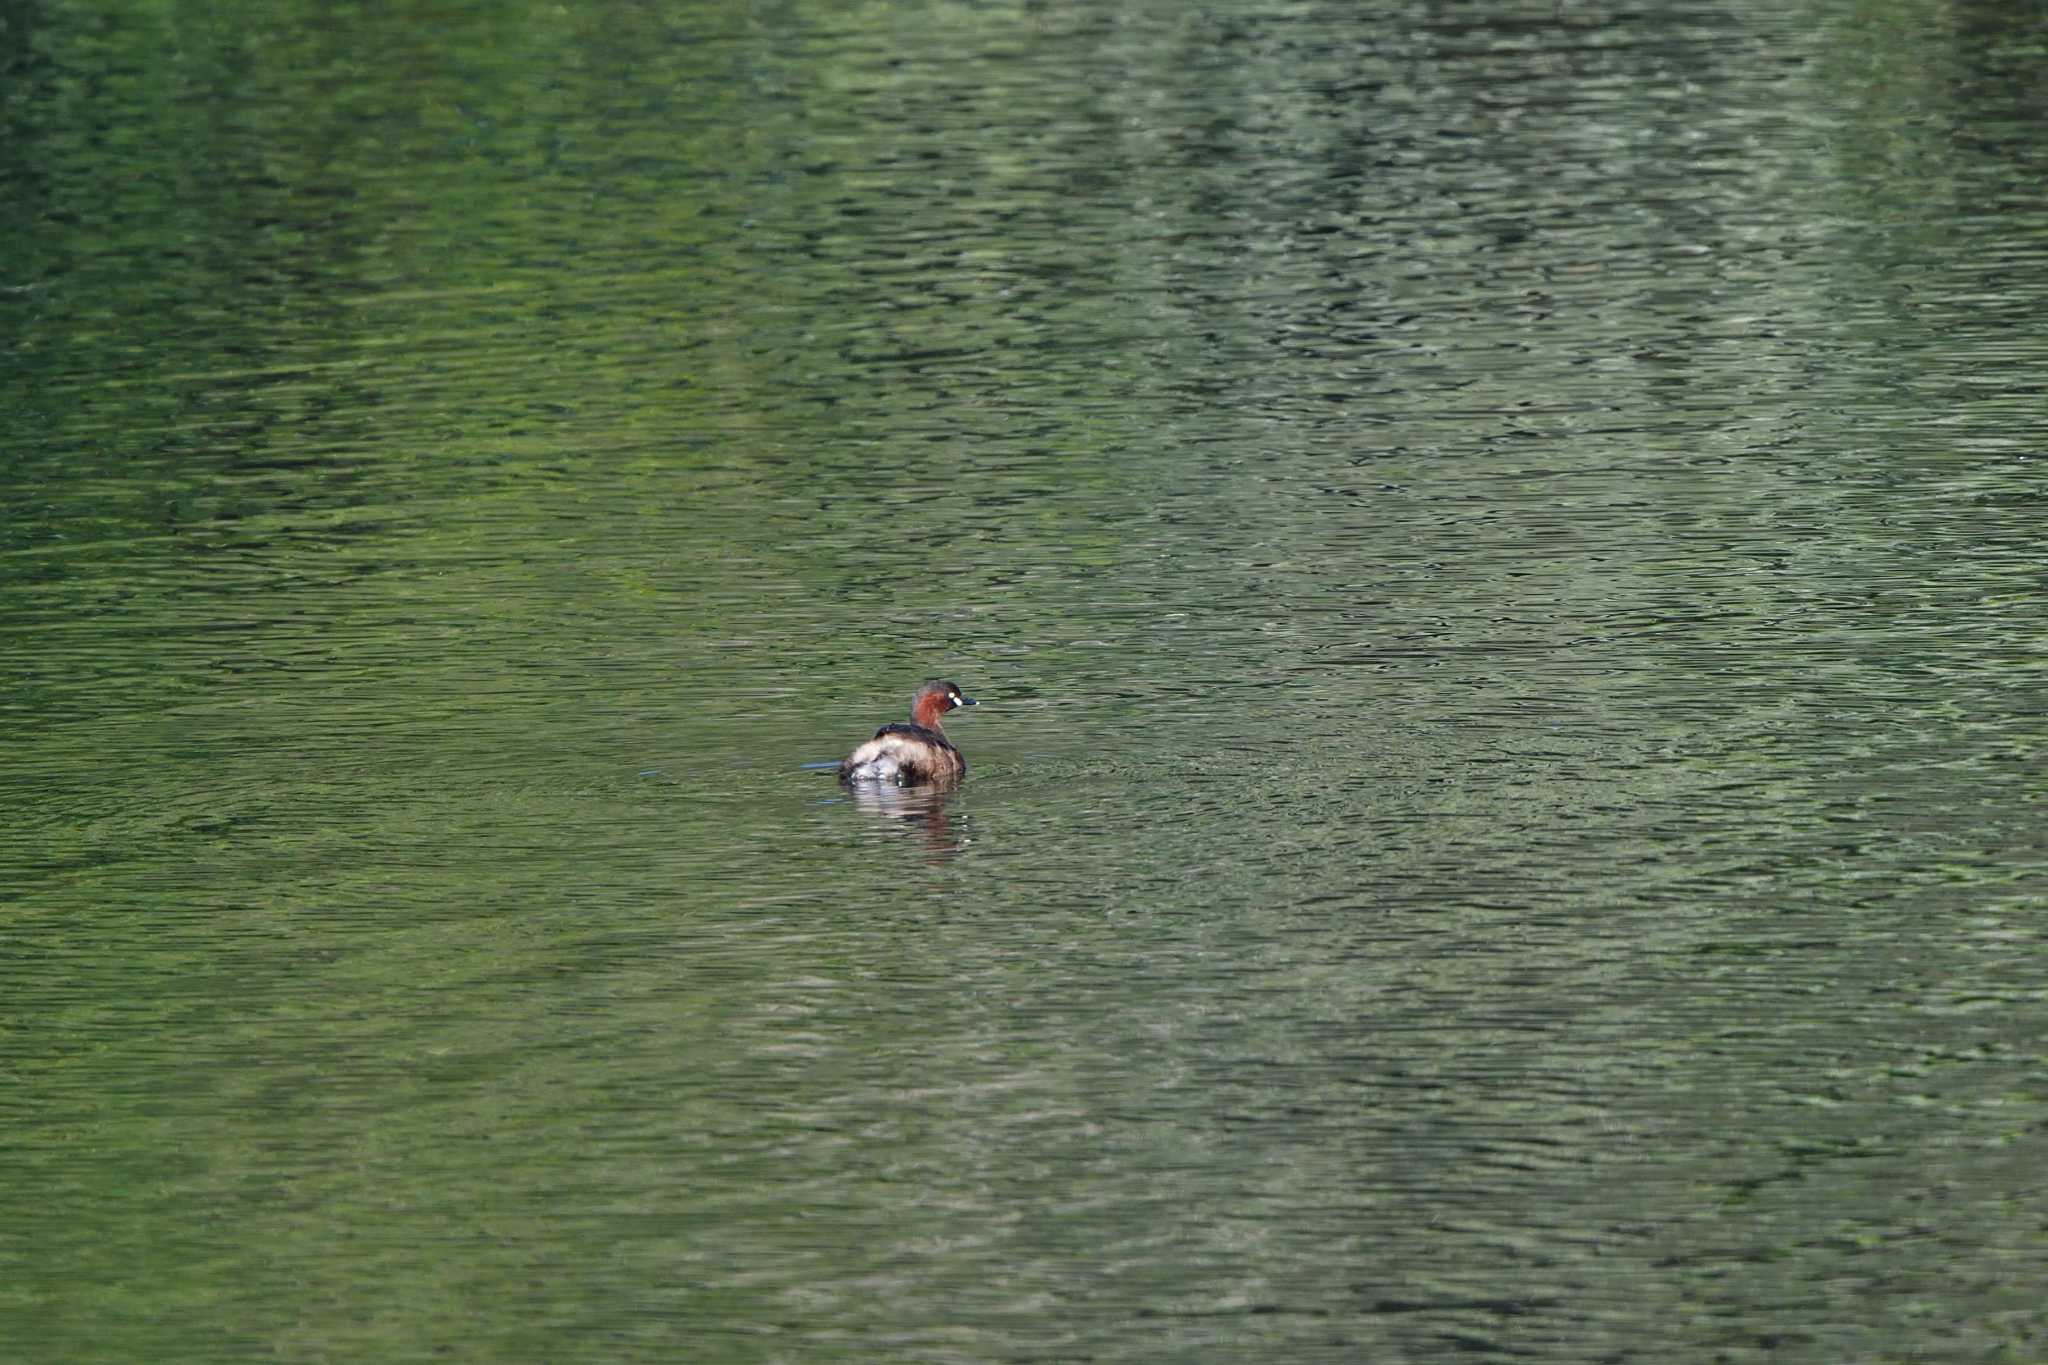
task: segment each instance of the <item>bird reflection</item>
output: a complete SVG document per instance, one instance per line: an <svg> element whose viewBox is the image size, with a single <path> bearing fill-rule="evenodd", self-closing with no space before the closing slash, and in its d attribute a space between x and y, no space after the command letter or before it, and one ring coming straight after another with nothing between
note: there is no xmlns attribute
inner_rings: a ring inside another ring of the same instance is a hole
<svg viewBox="0 0 2048 1365"><path fill-rule="evenodd" d="M966 839L951 832L947 808L956 795L957 785L936 784L904 787L885 783L859 783L847 788L855 804L879 818L884 829L892 833L912 834L920 838L928 860L937 861L955 856L965 845Z"/></svg>

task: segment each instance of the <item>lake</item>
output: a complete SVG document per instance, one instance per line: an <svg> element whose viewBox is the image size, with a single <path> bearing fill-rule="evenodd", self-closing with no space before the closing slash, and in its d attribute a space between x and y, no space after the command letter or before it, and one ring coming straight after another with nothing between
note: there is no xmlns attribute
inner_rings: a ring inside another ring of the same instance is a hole
<svg viewBox="0 0 2048 1365"><path fill-rule="evenodd" d="M2048 1351L2048 833L2044 824L2048 171L2036 24L1995 7L1918 4L1032 3L70 6L14 0L0 100L0 1002L4 1057L0 1338L17 1361L2025 1361ZM842 789L830 767L938 676L981 699L947 727L973 769L956 793Z"/></svg>

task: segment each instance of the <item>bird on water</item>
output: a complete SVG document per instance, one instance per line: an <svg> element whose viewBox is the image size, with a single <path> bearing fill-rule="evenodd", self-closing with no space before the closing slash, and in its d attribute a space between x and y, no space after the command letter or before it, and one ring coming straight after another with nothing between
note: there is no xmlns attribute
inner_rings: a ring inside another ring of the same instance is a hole
<svg viewBox="0 0 2048 1365"><path fill-rule="evenodd" d="M965 696L957 684L936 679L924 684L913 694L910 723L893 723L882 726L870 740L857 747L839 766L841 782L874 782L910 786L958 783L965 775L967 762L943 731L942 718L953 710L978 704L973 698Z"/></svg>

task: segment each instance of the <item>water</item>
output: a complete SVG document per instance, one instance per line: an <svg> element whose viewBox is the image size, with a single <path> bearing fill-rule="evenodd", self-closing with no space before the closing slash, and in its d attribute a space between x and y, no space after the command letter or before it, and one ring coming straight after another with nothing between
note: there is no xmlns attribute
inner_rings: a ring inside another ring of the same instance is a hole
<svg viewBox="0 0 2048 1365"><path fill-rule="evenodd" d="M2040 498L2046 177L2026 26L1946 7L1359 7L1253 0L1239 5L455 8L378 19L297 8L8 10L0 456L0 1024L6 1040L0 1335L20 1360L319 1358L822 1360L2033 1360L2044 1340ZM955 796L846 794L825 769L937 674L983 699L950 727L973 769Z"/></svg>

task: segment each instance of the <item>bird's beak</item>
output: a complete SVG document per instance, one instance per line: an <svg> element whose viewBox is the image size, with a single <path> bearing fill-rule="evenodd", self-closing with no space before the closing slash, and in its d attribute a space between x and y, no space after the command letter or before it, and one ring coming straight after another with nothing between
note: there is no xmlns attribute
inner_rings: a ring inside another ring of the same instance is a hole
<svg viewBox="0 0 2048 1365"><path fill-rule="evenodd" d="M979 703L974 698L963 696L958 698L956 706L960 708L976 706Z"/></svg>

